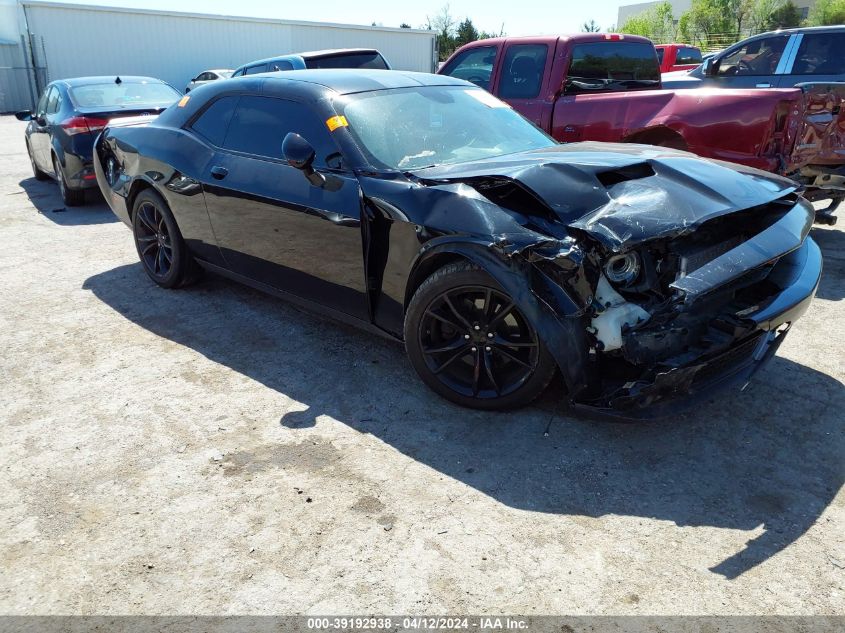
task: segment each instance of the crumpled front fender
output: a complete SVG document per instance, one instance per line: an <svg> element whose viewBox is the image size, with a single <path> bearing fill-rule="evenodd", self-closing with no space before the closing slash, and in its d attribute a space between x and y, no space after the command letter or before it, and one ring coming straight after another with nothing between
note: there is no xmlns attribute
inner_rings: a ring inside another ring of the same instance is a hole
<svg viewBox="0 0 845 633"><path fill-rule="evenodd" d="M431 240L423 250L414 265L414 270L430 258L445 254L456 255L473 263L489 274L513 300L524 316L535 329L559 366L571 397L586 388L588 379L591 375L586 327L585 312L575 300L536 265L521 255L509 256L500 253L490 244L484 244L469 237L461 239L450 236L443 241Z"/></svg>

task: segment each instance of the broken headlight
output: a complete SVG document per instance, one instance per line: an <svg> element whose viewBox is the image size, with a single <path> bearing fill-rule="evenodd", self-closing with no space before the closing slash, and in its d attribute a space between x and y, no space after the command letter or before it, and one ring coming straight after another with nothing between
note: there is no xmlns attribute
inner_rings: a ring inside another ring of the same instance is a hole
<svg viewBox="0 0 845 633"><path fill-rule="evenodd" d="M611 283L624 287L629 285L636 281L639 276L641 268L640 256L635 252L630 252L625 254L618 254L611 257L604 266L604 274Z"/></svg>

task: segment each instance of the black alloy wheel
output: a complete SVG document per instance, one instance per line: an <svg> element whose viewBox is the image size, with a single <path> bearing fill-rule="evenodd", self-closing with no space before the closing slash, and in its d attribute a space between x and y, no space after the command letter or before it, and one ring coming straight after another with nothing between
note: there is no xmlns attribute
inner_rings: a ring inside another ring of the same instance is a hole
<svg viewBox="0 0 845 633"><path fill-rule="evenodd" d="M191 283L198 277L199 268L189 253L170 210L161 196L153 190L149 189L140 193L133 204L132 221L134 239L139 257L148 276L158 285L167 288L173 288Z"/></svg>
<svg viewBox="0 0 845 633"><path fill-rule="evenodd" d="M147 270L156 278L165 279L170 272L173 265L173 248L172 239L162 213L151 202L145 202L137 209L138 227L136 233L139 255Z"/></svg>
<svg viewBox="0 0 845 633"><path fill-rule="evenodd" d="M413 364L425 382L443 396L459 404L482 409L504 409L524 404L536 398L547 386L554 374L555 364L533 327L507 294L483 271L467 263L446 266L424 282L412 300L406 321L406 346Z"/></svg>

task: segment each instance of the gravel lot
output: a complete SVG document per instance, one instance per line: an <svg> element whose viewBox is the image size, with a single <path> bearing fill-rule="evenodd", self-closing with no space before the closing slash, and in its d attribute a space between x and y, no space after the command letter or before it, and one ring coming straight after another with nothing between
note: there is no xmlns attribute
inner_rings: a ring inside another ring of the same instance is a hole
<svg viewBox="0 0 845 633"><path fill-rule="evenodd" d="M845 232L840 228L812 230L825 255L825 274L817 299L770 364L745 392L725 392L690 415L651 423L622 424L573 418L554 396L515 414L483 414L456 408L432 395L414 375L401 347L306 313L214 276L185 291L155 288L140 269L129 232L95 195L84 208L63 209L56 185L33 180L23 142L24 124L3 116L0 120L0 451L0 612L10 614L172 614L292 613L845 614L845 386Z"/></svg>

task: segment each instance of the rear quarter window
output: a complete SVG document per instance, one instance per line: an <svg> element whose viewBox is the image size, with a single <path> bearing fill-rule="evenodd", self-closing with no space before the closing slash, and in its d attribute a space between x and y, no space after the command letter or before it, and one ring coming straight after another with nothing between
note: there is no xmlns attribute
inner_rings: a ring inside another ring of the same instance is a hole
<svg viewBox="0 0 845 633"><path fill-rule="evenodd" d="M190 127L193 131L214 145L223 146L226 134L238 101L238 96L224 96L211 103L199 116Z"/></svg>

